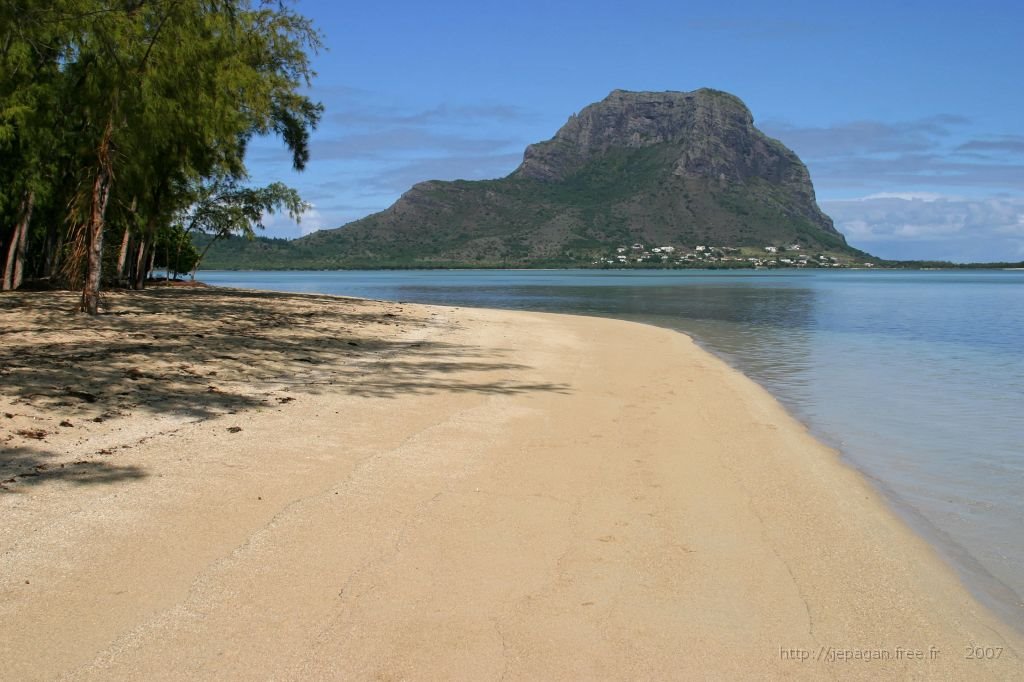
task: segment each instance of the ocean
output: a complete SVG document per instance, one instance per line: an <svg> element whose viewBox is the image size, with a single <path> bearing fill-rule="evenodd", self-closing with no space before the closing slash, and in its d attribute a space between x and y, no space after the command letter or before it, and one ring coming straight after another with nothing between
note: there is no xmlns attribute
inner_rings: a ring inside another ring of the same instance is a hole
<svg viewBox="0 0 1024 682"><path fill-rule="evenodd" d="M907 522L924 537L959 571L973 594L1009 622L1024 631L1024 271L859 271L784 270L766 271L504 271L377 271L201 272L199 279L213 285L295 292L313 292L400 301L594 315L644 322L681 331L768 389L821 440L840 450L846 462L866 475Z"/></svg>

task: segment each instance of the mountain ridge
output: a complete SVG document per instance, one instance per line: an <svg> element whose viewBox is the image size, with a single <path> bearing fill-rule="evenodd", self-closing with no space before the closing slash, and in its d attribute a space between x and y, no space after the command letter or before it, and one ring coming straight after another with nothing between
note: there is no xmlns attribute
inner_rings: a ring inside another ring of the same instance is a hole
<svg viewBox="0 0 1024 682"><path fill-rule="evenodd" d="M794 152L755 128L753 115L740 99L726 92L706 88L688 92L635 92L619 90L573 114L551 139L527 146L521 164L506 177L493 180L427 181L415 184L389 208L338 228L319 231L293 241L296 253L308 252L339 267L400 267L586 265L603 258L618 245L636 242L691 247L701 244L732 247L796 244L806 249L856 254L818 206L808 170Z"/></svg>

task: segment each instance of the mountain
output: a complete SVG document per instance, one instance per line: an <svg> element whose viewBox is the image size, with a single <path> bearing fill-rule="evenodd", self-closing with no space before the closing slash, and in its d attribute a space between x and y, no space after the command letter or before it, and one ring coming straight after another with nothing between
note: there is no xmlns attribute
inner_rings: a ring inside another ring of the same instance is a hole
<svg viewBox="0 0 1024 682"><path fill-rule="evenodd" d="M478 181L428 181L414 185L390 208L336 229L320 231L287 244L251 248L266 251L266 267L396 267L585 265L614 252L618 245L672 245L679 249L704 245L746 247L799 244L803 249L857 255L817 205L808 170L792 151L755 128L751 112L737 96L704 88L692 92L631 92L619 90L573 115L551 140L527 146L522 164L506 178ZM207 265L224 267L214 247Z"/></svg>

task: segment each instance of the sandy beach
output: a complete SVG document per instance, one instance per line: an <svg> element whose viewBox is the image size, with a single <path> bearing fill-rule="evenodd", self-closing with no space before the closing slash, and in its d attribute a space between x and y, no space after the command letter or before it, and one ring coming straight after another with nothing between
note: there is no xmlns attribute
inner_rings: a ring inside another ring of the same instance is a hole
<svg viewBox="0 0 1024 682"><path fill-rule="evenodd" d="M195 287L106 294L107 313L94 320L74 313L74 293L12 293L0 300L0 679L334 679L435 680L682 679L1022 679L1024 639L977 604L934 551L899 520L863 477L810 435L763 389L676 332L623 321Z"/></svg>

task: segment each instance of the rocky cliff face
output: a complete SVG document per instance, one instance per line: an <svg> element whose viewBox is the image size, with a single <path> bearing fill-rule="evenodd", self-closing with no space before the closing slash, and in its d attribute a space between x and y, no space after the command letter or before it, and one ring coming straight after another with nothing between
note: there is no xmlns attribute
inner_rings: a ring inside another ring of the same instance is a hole
<svg viewBox="0 0 1024 682"><path fill-rule="evenodd" d="M415 186L389 209L341 228L305 237L306 246L336 250L341 263L432 265L449 263L523 265L583 262L621 242L641 241L688 246L704 243L734 247L797 241L811 248L846 249L845 241L817 206L808 171L793 152L755 128L750 110L737 98L721 91L703 89L691 92L629 92L620 90L574 114L552 139L528 146L522 164L505 179L489 181L424 182Z"/></svg>
<svg viewBox="0 0 1024 682"><path fill-rule="evenodd" d="M617 148L635 149L668 144L678 146L680 154L672 172L695 175L724 175L736 180L755 175L778 165L765 144L757 145L759 134L753 127L753 117L741 101L730 95L710 90L690 92L632 92L617 90L600 102L590 105L571 117L551 140L531 145L526 149L523 162L513 175L551 181L563 180L593 159Z"/></svg>
<svg viewBox="0 0 1024 682"><path fill-rule="evenodd" d="M523 162L513 176L556 182L567 178L590 162L616 149L635 149L659 146L671 147L674 152L670 172L675 176L716 180L721 183L741 183L755 177L788 188L799 201L800 212L817 222L823 230L835 232L830 219L817 208L813 187L807 169L795 154L779 142L766 136L754 127L752 114L740 99L728 93L709 89L702 89L692 92L634 92L615 90L606 98L573 115L551 140L531 145L526 149Z"/></svg>

